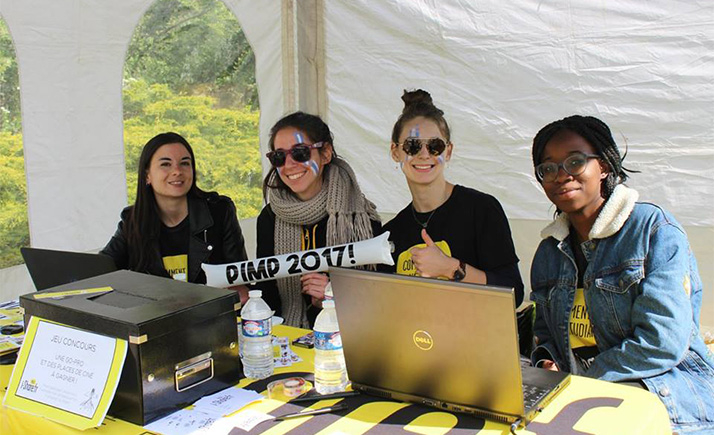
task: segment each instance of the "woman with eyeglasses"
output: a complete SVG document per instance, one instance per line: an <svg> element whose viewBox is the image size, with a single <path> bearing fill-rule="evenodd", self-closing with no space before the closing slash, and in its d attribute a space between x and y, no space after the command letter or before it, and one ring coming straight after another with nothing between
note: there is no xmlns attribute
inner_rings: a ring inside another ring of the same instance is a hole
<svg viewBox="0 0 714 435"><path fill-rule="evenodd" d="M450 140L450 130L441 110L434 106L430 94L422 89L403 93L404 108L392 130L391 157L404 173L413 201L384 226L384 231L391 231L390 239L395 245L394 257L396 272L400 274L438 278L475 283L507 286L515 289L517 306L521 303L523 296L523 285L518 268L518 263L507 218L498 200L491 195L466 187L448 182L444 175L445 164L452 158L453 145Z"/></svg>
<svg viewBox="0 0 714 435"><path fill-rule="evenodd" d="M187 140L177 133L169 132L157 135L148 141L144 147L138 162L137 191L135 203L122 211L118 228L111 239L101 252L112 257L117 267L194 283L206 283L206 275L200 267L201 263L220 264L247 260L242 232L237 220L235 206L231 199L213 192L205 192L196 185L196 167L193 150Z"/></svg>
<svg viewBox="0 0 714 435"><path fill-rule="evenodd" d="M272 166L264 180L263 189L266 205L257 219L257 257L259 258L336 245L368 239L381 232L381 223L374 204L365 198L358 185L355 174L347 162L337 156L329 127L317 116L296 111L279 120L271 129L267 156ZM322 273L308 273L300 276L294 276L256 284L256 288L262 289L265 300L291 326L311 328L322 306L329 277Z"/></svg>
<svg viewBox="0 0 714 435"><path fill-rule="evenodd" d="M556 209L556 219L540 233L543 238L536 252L531 271L531 298L536 304L535 334L537 346L530 357L536 366L642 387L658 395L668 409L673 429L678 433L714 431L714 359L699 333L699 317L702 298L702 283L685 232L673 216L654 204L637 202L639 193L623 184L628 177L617 146L607 125L597 118L576 115L551 123L540 130L533 140L532 155L536 177Z"/></svg>

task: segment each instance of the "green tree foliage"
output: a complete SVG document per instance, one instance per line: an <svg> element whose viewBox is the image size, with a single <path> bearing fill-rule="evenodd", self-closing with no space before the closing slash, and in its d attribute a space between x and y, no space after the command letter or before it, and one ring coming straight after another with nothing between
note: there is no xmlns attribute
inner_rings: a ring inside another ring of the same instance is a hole
<svg viewBox="0 0 714 435"><path fill-rule="evenodd" d="M258 136L259 117L254 55L234 15L219 0L157 0L147 11L135 31L128 49L124 73L124 101L125 149L129 202L133 203L136 196L137 169L138 159L144 144L159 132L174 131L184 136L193 147L196 158L198 186L205 190L216 191L233 199L236 205L239 218L255 217L262 207L261 177L262 173Z"/></svg>
<svg viewBox="0 0 714 435"><path fill-rule="evenodd" d="M132 204L136 196L137 166L141 150L146 142L159 132L174 131L185 137L193 147L196 157L198 186L205 190L213 190L233 198L240 218L257 216L262 206L261 182L262 171L258 140L258 127L259 113L247 107L232 110L217 108L215 98L206 96L190 96L173 93L166 84L148 84L143 80L132 80L125 85L124 96L125 107L132 107L133 117L125 119L124 137L129 200Z"/></svg>
<svg viewBox="0 0 714 435"><path fill-rule="evenodd" d="M150 84L168 84L172 90L185 94L214 96L219 107L249 106L257 107L258 101L255 77L255 60L253 52L236 18L220 0L158 0L149 8L136 29L128 50L125 68L125 78L142 78Z"/></svg>
<svg viewBox="0 0 714 435"><path fill-rule="evenodd" d="M0 18L0 131L5 131L13 133L19 133L21 129L20 102L18 70L15 52L12 39L4 22Z"/></svg>
<svg viewBox="0 0 714 435"><path fill-rule="evenodd" d="M11 37L4 22L0 19L0 165L1 169L0 174L0 269L23 263L19 248L25 246L29 246L29 230L27 212L26 178L25 176L21 126L20 101L18 72L15 53Z"/></svg>

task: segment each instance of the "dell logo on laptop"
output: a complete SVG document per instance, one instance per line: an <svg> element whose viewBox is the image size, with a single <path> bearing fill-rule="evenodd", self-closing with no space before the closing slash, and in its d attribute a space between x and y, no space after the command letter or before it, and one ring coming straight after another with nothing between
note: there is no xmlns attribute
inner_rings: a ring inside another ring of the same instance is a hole
<svg viewBox="0 0 714 435"><path fill-rule="evenodd" d="M431 336L428 332L421 330L417 330L413 335L413 342L419 349L424 350L430 350L433 346L433 341Z"/></svg>

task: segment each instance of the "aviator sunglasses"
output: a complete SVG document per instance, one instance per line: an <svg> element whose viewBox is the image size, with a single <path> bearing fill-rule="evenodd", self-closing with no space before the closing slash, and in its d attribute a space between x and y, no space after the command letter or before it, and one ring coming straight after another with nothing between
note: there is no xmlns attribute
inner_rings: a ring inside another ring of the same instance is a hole
<svg viewBox="0 0 714 435"><path fill-rule="evenodd" d="M324 144L324 142L316 142L315 144L309 145L301 143L295 145L289 150L280 149L268 152L266 155L269 160L274 167L281 167L285 165L288 153L291 155L293 160L297 162L303 163L309 160L311 155L311 150L321 148Z"/></svg>
<svg viewBox="0 0 714 435"><path fill-rule="evenodd" d="M447 144L443 139L437 137L435 138L425 139L410 137L403 141L400 145L406 154L413 156L417 155L421 151L422 147L426 144L429 153L433 156L438 156L442 154L446 148Z"/></svg>
<svg viewBox="0 0 714 435"><path fill-rule="evenodd" d="M593 154L587 154L580 152L576 152L569 156L562 163L546 162L542 163L536 166L536 174L539 180L543 182L554 182L557 178L560 167L568 174L572 176L576 176L583 173L587 165L589 159L596 159L601 158L597 155Z"/></svg>

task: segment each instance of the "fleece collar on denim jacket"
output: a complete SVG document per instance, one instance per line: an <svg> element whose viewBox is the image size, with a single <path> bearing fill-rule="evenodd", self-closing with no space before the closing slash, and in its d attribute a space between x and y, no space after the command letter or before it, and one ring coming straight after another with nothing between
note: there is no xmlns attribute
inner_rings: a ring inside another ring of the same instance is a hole
<svg viewBox="0 0 714 435"><path fill-rule="evenodd" d="M638 192L619 183L615 188L613 192L601 210L589 234L589 239L600 239L608 237L618 232L624 224L632 211L639 196ZM544 239L549 237L553 237L561 242L568 236L570 227L568 215L562 212L556 219L541 231L541 237Z"/></svg>

